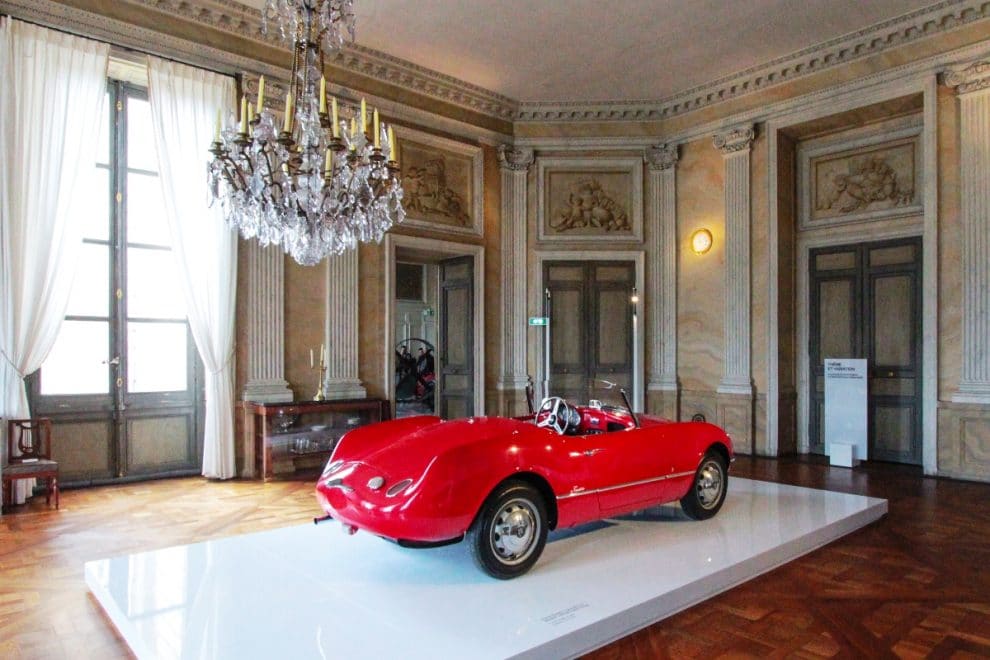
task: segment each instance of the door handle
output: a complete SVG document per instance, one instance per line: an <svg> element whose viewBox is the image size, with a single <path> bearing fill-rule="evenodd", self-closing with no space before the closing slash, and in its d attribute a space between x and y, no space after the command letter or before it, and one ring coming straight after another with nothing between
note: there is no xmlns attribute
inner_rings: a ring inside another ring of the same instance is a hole
<svg viewBox="0 0 990 660"><path fill-rule="evenodd" d="M114 358L108 361L106 360L102 361L103 364L118 366L120 362L120 356L115 356Z"/></svg>
<svg viewBox="0 0 990 660"><path fill-rule="evenodd" d="M600 448L596 448L594 449L590 449L582 451L584 455L589 457L594 455L602 451L602 449Z"/></svg>

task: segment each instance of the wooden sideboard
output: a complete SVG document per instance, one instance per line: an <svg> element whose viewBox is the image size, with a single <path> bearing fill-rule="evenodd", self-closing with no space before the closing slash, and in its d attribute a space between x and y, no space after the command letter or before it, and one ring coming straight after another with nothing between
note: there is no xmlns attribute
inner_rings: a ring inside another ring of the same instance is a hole
<svg viewBox="0 0 990 660"><path fill-rule="evenodd" d="M367 424L390 419L390 407L385 399L354 399L349 400L307 401L279 403L260 403L240 400L237 405L242 415L244 445L254 447L254 473L265 481L276 477L308 477L318 473L325 463L342 435L352 429Z"/></svg>

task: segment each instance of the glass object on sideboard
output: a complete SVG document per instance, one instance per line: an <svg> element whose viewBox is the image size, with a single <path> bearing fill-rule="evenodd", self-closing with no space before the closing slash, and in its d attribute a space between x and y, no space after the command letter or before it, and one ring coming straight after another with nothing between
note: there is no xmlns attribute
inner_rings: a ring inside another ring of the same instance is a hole
<svg viewBox="0 0 990 660"><path fill-rule="evenodd" d="M248 450L253 448L255 475L267 480L276 477L309 477L317 475L344 433L360 426L388 419L390 410L387 401L379 399L359 399L351 400L307 401L268 404L251 402L238 402L243 414L243 437L246 460L251 461Z"/></svg>

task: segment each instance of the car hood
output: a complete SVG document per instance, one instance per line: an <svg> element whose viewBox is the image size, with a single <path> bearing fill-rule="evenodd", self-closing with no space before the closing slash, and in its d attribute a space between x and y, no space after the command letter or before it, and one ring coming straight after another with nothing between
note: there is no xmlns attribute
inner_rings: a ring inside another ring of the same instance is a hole
<svg viewBox="0 0 990 660"><path fill-rule="evenodd" d="M373 466L394 475L421 472L438 456L467 445L483 443L502 437L517 435L525 437L533 433L546 433L531 424L517 420L497 417L475 417L446 421L434 416L418 416L362 427L347 434L334 453L332 460L356 461Z"/></svg>

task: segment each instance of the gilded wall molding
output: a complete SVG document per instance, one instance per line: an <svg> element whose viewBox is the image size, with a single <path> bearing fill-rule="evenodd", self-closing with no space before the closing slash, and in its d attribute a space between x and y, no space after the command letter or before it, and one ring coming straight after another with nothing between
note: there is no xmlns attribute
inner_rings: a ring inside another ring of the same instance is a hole
<svg viewBox="0 0 990 660"><path fill-rule="evenodd" d="M595 121L648 121L666 119L794 80L901 46L907 43L953 30L973 22L990 18L990 3L983 0L945 0L936 4L893 19L872 25L852 34L837 38L660 100L633 100L595 103L575 102L521 102L514 120L526 122Z"/></svg>

